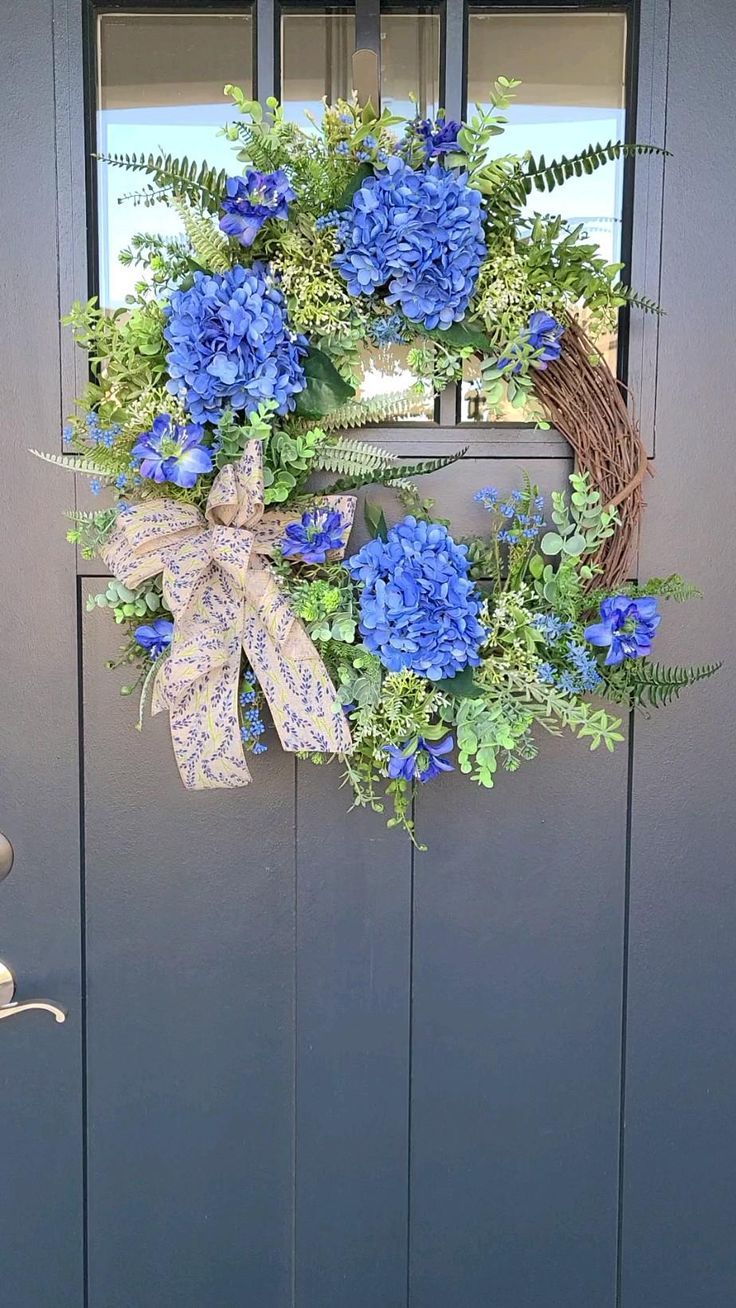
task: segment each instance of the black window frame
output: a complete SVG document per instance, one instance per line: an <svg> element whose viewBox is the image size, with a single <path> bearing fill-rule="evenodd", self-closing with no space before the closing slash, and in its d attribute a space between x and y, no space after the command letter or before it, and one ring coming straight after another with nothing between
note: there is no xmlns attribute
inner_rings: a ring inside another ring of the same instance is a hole
<svg viewBox="0 0 736 1308"><path fill-rule="evenodd" d="M643 87L645 95L645 119L650 131L643 139L661 140L663 121L658 102L656 70L664 34L658 16L650 17L642 40L641 0L483 0L439 0L420 3L403 0L355 0L354 4L331 4L313 0L203 0L183 4L173 0L82 0L87 240L87 295L96 294L99 282L97 239L97 179L92 157L96 132L97 16L107 12L193 13L218 11L252 13L254 95L261 100L278 92L280 84L280 21L282 12L355 9L357 47L380 51L380 21L382 12L434 11L440 15L440 98L449 115L462 118L466 105L468 30L470 12L615 12L627 15L625 139L637 139L635 126L641 115ZM410 456L430 446L433 452L456 447L461 440L474 453L500 458L557 457L569 448L556 431L541 432L529 423L460 421L460 390L455 386L438 398L434 422L406 423L384 430L394 447ZM644 295L658 298L662 176L647 184L641 202L635 186L633 160L624 161L621 254L624 279L630 279ZM620 310L618 372L621 383L637 389L643 426L649 414L653 430L658 325L637 312L636 341L632 336L632 314L628 307ZM646 231L647 237L636 274L635 243Z"/></svg>

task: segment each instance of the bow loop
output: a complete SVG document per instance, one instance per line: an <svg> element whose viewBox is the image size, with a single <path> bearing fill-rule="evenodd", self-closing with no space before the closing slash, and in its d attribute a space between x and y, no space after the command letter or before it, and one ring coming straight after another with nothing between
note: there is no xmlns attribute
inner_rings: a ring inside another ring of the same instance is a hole
<svg viewBox="0 0 736 1308"><path fill-rule="evenodd" d="M261 441L254 440L249 442L238 464L226 464L215 479L208 498L206 510L207 520L211 526L220 525L230 527L255 527L264 513L264 491Z"/></svg>

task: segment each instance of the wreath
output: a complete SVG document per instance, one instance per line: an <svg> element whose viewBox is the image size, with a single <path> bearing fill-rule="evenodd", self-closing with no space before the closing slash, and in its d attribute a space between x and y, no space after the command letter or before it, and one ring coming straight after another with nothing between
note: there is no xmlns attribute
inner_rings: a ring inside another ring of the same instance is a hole
<svg viewBox="0 0 736 1308"><path fill-rule="evenodd" d="M141 234L120 257L141 275L125 307L108 313L91 300L65 318L90 360L90 380L64 430L65 454L40 456L90 478L92 492L112 491L111 506L72 514L68 537L88 557L99 554L113 576L87 608L110 610L125 638L116 667L132 665L141 709L167 710L182 782L189 788L238 786L251 781L247 760L266 750L264 712L267 707L283 748L320 763L339 755L358 805L392 809L388 821L410 831L414 788L454 768L489 788L500 765L512 771L536 754L536 731L570 731L593 749L622 742L620 710L663 705L718 666L672 668L651 660L663 600L683 600L695 592L677 575L640 584L627 580L648 461L624 397L596 345L625 304L658 311L620 281L621 265L607 264L581 228L530 211L529 197L626 155L652 153L656 146L609 142L553 161L492 151L517 83L501 77L467 123L402 117L350 100L327 106L307 130L289 121L273 98L263 107L228 86L238 116L223 129L240 162L231 174L170 156L107 155L103 161L147 177L133 203L165 202L181 217L181 237ZM491 417L513 408L564 433L577 458L567 494L553 493L550 507L527 476L511 494L480 487L474 497L489 515L482 535L457 540L414 483L464 454L409 463L354 432L425 411L428 400L471 365ZM368 496L363 507L371 539L352 553L349 544L359 489L376 484L394 489L398 511L390 515ZM415 379L411 387L367 397L363 384L372 360L390 374L398 354Z"/></svg>

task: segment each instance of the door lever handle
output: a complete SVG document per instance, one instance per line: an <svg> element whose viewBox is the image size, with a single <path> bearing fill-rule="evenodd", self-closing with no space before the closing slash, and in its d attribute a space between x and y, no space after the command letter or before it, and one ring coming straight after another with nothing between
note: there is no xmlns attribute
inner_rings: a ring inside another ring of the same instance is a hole
<svg viewBox="0 0 736 1308"><path fill-rule="evenodd" d="M63 1008L46 1000L34 1000L19 1002L14 1000L15 990L15 978L7 965L0 961L0 1020L32 1010L40 1010L48 1012L53 1015L57 1023L63 1023L66 1019L67 1014Z"/></svg>

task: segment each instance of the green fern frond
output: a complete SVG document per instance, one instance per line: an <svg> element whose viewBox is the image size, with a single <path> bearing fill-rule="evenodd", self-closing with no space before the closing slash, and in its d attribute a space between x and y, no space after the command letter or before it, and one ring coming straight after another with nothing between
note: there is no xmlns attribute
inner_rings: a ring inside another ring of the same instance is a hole
<svg viewBox="0 0 736 1308"><path fill-rule="evenodd" d="M136 194L153 199L182 198L210 212L217 212L220 207L227 177L226 171L213 169L205 163L200 164L185 157L181 160L169 154L163 155L128 153L115 153L107 155L102 154L94 156L101 162L133 172L141 172L153 178L153 186Z"/></svg>
<svg viewBox="0 0 736 1308"><path fill-rule="evenodd" d="M370 424L392 423L400 419L425 412L426 404L426 395L416 392L400 391L380 395L364 400L356 399L352 400L320 418L320 425L325 431L354 430Z"/></svg>
<svg viewBox="0 0 736 1308"><path fill-rule="evenodd" d="M342 475L353 475L363 472L367 473L385 469L396 465L397 461L389 452L371 444L352 438L342 438L338 437L324 443L318 448L314 464L314 468Z"/></svg>
<svg viewBox="0 0 736 1308"><path fill-rule="evenodd" d="M79 527L86 526L98 526L101 521L106 521L111 514L114 519L117 515L117 509L108 509L106 510L89 511L79 510L68 510L63 512L62 516L70 521Z"/></svg>
<svg viewBox="0 0 736 1308"><path fill-rule="evenodd" d="M321 495L335 494L357 489L363 486L376 484L406 486L412 478L422 476L445 468L460 460L466 453L467 447L453 454L433 458L411 464L399 463L391 467L349 475L320 490Z"/></svg>
<svg viewBox="0 0 736 1308"><path fill-rule="evenodd" d="M631 598L656 597L681 603L702 597L701 592L697 587L686 581L678 574L672 574L665 578L654 577L645 582L620 583L615 589L603 588L589 592L586 598L586 608L597 609L603 600L613 595L623 595Z"/></svg>
<svg viewBox="0 0 736 1308"><path fill-rule="evenodd" d="M110 479L105 473L101 471L99 465L87 457L81 456L68 456L50 453L31 448L29 452L34 456L57 467L87 476L97 477L103 482Z"/></svg>
<svg viewBox="0 0 736 1308"><path fill-rule="evenodd" d="M656 662L648 662L644 660L629 660L626 666L611 676L608 689L611 697L619 701L629 702L632 706L657 708L664 707L677 698L684 689L712 676L721 668L721 662L696 666L668 667Z"/></svg>
<svg viewBox="0 0 736 1308"><path fill-rule="evenodd" d="M607 163L622 158L653 154L664 155L670 153L661 147L652 144L611 141L605 144L594 144L571 156L562 155L548 163L543 154L537 159L529 152L525 157L520 173L517 169L501 183L500 191L512 195L518 203L524 203L534 189L543 192L551 191L571 178L591 174Z"/></svg>
<svg viewBox="0 0 736 1308"><path fill-rule="evenodd" d="M262 172L272 172L290 160L287 142L282 136L265 130L262 124L239 121L233 124L242 147L239 157L243 161Z"/></svg>
<svg viewBox="0 0 736 1308"><path fill-rule="evenodd" d="M626 304L632 307L637 308L646 313L650 313L659 316L663 316L665 312L658 303L643 295L635 291L629 286L617 283L615 287L616 294L625 299Z"/></svg>
<svg viewBox="0 0 736 1308"><path fill-rule="evenodd" d="M188 239L198 263L209 272L225 273L232 267L232 259L228 238L210 218L202 214L195 214L182 199L174 198L173 205L180 217Z"/></svg>

